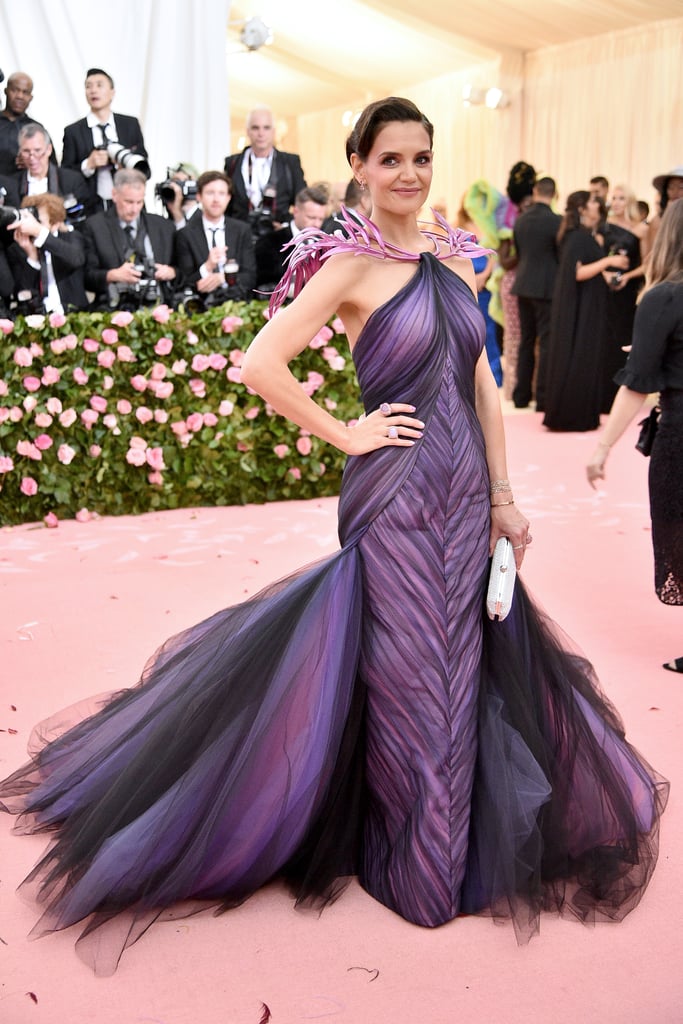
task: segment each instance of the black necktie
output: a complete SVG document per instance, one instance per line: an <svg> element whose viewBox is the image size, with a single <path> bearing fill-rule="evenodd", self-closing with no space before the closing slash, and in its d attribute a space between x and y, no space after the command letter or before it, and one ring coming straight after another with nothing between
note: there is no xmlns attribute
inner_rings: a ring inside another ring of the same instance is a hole
<svg viewBox="0 0 683 1024"><path fill-rule="evenodd" d="M135 235L134 230L132 224L126 224L123 230L127 238L128 242L128 246L130 250L135 251Z"/></svg>
<svg viewBox="0 0 683 1024"><path fill-rule="evenodd" d="M221 229L217 228L210 228L211 236L211 246L212 248L216 247L216 238L217 232Z"/></svg>
<svg viewBox="0 0 683 1024"><path fill-rule="evenodd" d="M109 124L107 121L106 123L98 125L102 135L102 145L106 147L110 141L108 137L106 129L108 128Z"/></svg>

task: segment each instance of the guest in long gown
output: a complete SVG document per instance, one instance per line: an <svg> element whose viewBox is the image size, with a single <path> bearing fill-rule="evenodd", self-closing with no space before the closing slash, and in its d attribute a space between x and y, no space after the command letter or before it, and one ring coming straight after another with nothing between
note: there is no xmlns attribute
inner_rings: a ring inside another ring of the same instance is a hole
<svg viewBox="0 0 683 1024"><path fill-rule="evenodd" d="M504 318L504 335L503 354L504 358L503 395L507 400L512 401L517 379L517 368L521 335L521 329L519 311L519 300L513 292L518 261L518 255L514 243L514 236L512 230L508 228L501 236L498 251L498 259L503 272L499 283L501 304ZM532 195L528 194L521 197L516 205L518 215L523 213L533 205ZM516 215L512 221L516 220Z"/></svg>
<svg viewBox="0 0 683 1024"><path fill-rule="evenodd" d="M683 605L683 201L671 203L664 213L648 265L645 287L640 297L634 323L633 343L626 365L618 374L619 388L602 435L587 467L588 479L592 486L606 476L605 467L610 450L642 408L647 394L659 392L659 420L650 458L649 487L654 563L655 591L660 601L669 605ZM665 663L663 668L683 673L683 656Z"/></svg>
<svg viewBox="0 0 683 1024"><path fill-rule="evenodd" d="M605 245L610 253L622 252L628 256L628 268L624 271L617 271L608 275L607 331L603 375L604 386L601 412L608 412L618 389L613 377L624 365L627 355L626 349L630 347L638 293L643 283L644 273L644 263L648 250L648 227L640 218L636 196L627 185L618 185L613 189L605 230Z"/></svg>
<svg viewBox="0 0 683 1024"><path fill-rule="evenodd" d="M553 294L544 424L554 431L590 431L599 426L602 403L604 357L607 331L607 285L603 275L609 271L625 271L628 267L628 256L620 254L605 255L604 242L597 229L607 214L603 204L586 191L577 191L569 195L559 232L560 260Z"/></svg>
<svg viewBox="0 0 683 1024"><path fill-rule="evenodd" d="M471 260L480 249L444 221L422 231L416 221L432 179L432 125L410 101L392 97L365 108L346 146L352 172L372 195L372 221L347 220L348 238L309 229L295 244L288 274L272 298L275 311L294 283L298 297L275 313L253 342L242 365L243 379L292 421L349 454L339 506L341 551L242 604L218 612L167 643L145 670L140 686L117 694L99 712L62 736L0 786L6 808L22 813L23 829L55 832L55 842L32 874L45 907L42 932L88 919L81 950L102 956L111 919L127 945L168 908L177 918L179 901L225 908L241 902L267 881L285 876L302 902L338 896L343 878L355 872L366 891L412 923L434 928L466 912L511 917L522 942L537 930L541 908L585 920L621 920L639 901L656 863L658 824L668 786L627 743L618 715L601 694L589 663L564 647L558 630L536 609L520 580L507 619L493 622L484 613L490 554L498 538L509 537L520 568L530 539L528 521L516 507L509 482L498 392L488 364ZM366 411L350 425L310 399L288 366L335 313L343 317Z"/></svg>

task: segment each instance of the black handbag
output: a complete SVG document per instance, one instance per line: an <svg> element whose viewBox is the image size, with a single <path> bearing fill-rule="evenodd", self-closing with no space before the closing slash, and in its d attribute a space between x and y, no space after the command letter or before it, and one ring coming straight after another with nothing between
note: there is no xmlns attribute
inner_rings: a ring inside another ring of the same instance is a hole
<svg viewBox="0 0 683 1024"><path fill-rule="evenodd" d="M658 427L659 413L660 409L656 406L651 409L648 416L639 423L640 430L635 448L645 456L650 456Z"/></svg>

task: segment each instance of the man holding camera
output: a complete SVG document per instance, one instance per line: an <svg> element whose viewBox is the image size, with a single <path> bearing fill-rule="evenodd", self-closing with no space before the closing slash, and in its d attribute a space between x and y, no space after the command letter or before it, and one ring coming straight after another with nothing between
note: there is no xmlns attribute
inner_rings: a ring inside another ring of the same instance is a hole
<svg viewBox="0 0 683 1024"><path fill-rule="evenodd" d="M197 190L200 207L193 215L186 226L177 233L177 260L183 286L196 294L204 308L221 304L229 299L250 301L256 281L256 264L252 237L248 226L226 215L231 196L231 181L222 171L206 171L197 178Z"/></svg>
<svg viewBox="0 0 683 1024"><path fill-rule="evenodd" d="M92 308L107 308L134 309L163 302L172 304L176 271L174 250L176 233L172 223L161 216L147 213L144 209L146 178L135 169L119 169L114 176L111 208L87 219L82 229L86 247L85 287L96 295Z"/></svg>
<svg viewBox="0 0 683 1024"><path fill-rule="evenodd" d="M140 123L135 117L112 113L112 104L115 93L113 78L102 69L92 68L87 71L85 82L85 92L90 111L86 117L67 126L64 131L62 166L79 171L87 184L88 191L87 216L108 208L112 203L113 176L119 167L138 170L148 179L151 173Z"/></svg>
<svg viewBox="0 0 683 1024"><path fill-rule="evenodd" d="M185 227L191 216L198 209L197 186L198 173L192 164L182 162L171 168L167 168L167 180L155 185L155 195L161 202L169 219L174 223L176 230Z"/></svg>
<svg viewBox="0 0 683 1024"><path fill-rule="evenodd" d="M280 226L289 219L289 212L299 191L307 186L298 154L282 152L274 147L275 126L272 112L266 108L258 108L251 111L247 118L246 131L251 143L242 152L228 156L225 161L225 171L233 184L233 194L228 212L230 216L251 223L255 237Z"/></svg>

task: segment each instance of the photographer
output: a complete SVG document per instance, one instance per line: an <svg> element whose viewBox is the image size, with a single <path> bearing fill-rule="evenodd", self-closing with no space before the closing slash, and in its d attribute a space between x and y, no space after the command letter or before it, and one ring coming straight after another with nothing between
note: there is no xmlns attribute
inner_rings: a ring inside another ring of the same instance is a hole
<svg viewBox="0 0 683 1024"><path fill-rule="evenodd" d="M109 207L112 202L113 177L118 166L138 170L147 178L151 177L147 153L140 124L135 117L112 113L112 104L115 93L113 78L102 69L92 68L87 71L85 82L85 94L90 110L87 116L67 126L64 131L62 166L80 172L87 186L88 200L85 211L87 216Z"/></svg>
<svg viewBox="0 0 683 1024"><path fill-rule="evenodd" d="M167 168L167 179L155 186L155 195L162 203L167 216L174 222L176 230L185 227L190 218L199 206L197 195L197 180L198 174L193 165L184 162L179 164L174 168Z"/></svg>
<svg viewBox="0 0 683 1024"><path fill-rule="evenodd" d="M82 177L78 172L57 166L52 162L53 148L49 135L43 127L36 123L25 125L19 132L18 143L24 169L20 170L13 178L20 198L37 196L48 192L68 199L66 211L73 211L69 218L72 224L78 223L83 217L84 207L88 199L88 190Z"/></svg>
<svg viewBox="0 0 683 1024"><path fill-rule="evenodd" d="M226 215L231 195L231 181L222 171L206 171L197 179L198 197L201 208L191 217L186 227L177 233L177 260L182 282L188 293L184 300L194 298L204 308L221 304L229 299L250 300L256 281L256 266L253 241L248 226Z"/></svg>
<svg viewBox="0 0 683 1024"><path fill-rule="evenodd" d="M322 188L309 187L301 190L296 196L291 220L277 230L265 234L256 241L257 281L257 297L262 297L274 291L284 272L286 261L291 250L287 248L283 253L282 249L306 228L321 228L328 210L328 195Z"/></svg>
<svg viewBox="0 0 683 1024"><path fill-rule="evenodd" d="M267 108L257 108L250 112L247 119L246 130L250 143L242 152L228 156L225 161L225 171L233 183L233 192L229 210L229 216L251 223L255 237L262 235L265 231L279 228L289 217L289 212L299 191L307 186L299 156L276 149L274 145L275 124L272 112Z"/></svg>
<svg viewBox="0 0 683 1024"><path fill-rule="evenodd" d="M88 302L84 285L84 244L79 232L67 227L65 206L61 197L50 192L36 196L23 198L20 217L10 229L14 235L14 242L8 250L7 255L13 278L18 314L63 312L88 309Z"/></svg>
<svg viewBox="0 0 683 1024"><path fill-rule="evenodd" d="M86 246L86 288L95 293L93 308L115 308L134 309L163 302L171 304L176 276L175 255L176 232L171 222L161 216L147 213L144 208L146 178L139 171L123 169L116 172L113 183L112 205L107 211L88 218L82 228Z"/></svg>

